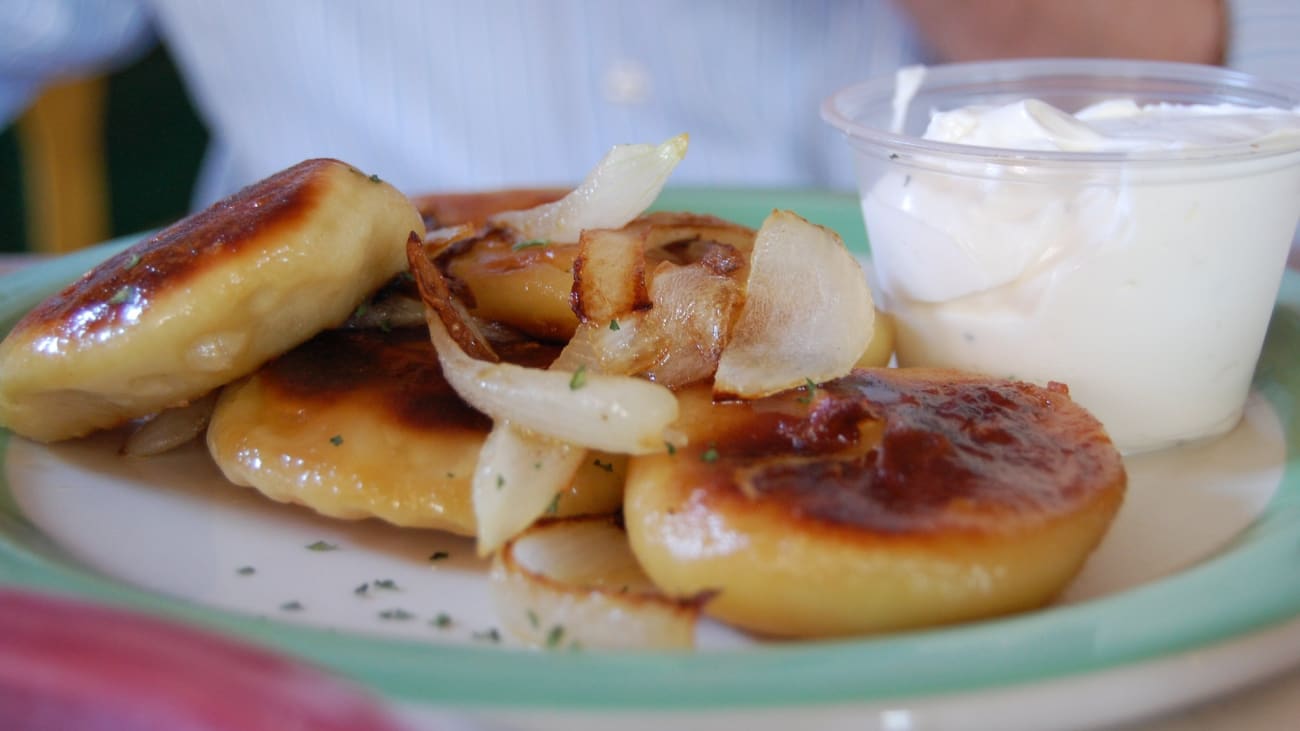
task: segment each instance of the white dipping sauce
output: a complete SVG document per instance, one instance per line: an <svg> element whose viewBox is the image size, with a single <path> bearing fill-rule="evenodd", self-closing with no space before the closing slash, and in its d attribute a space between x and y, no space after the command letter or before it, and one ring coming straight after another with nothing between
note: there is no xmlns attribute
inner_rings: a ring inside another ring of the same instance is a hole
<svg viewBox="0 0 1300 731"><path fill-rule="evenodd" d="M919 153L900 157L862 196L881 295L899 324L899 364L946 366L1039 382L1060 381L1100 419L1121 450L1142 451L1225 432L1239 421L1300 211L1300 114L1293 110L1218 106L1138 105L1126 100L1106 101L1072 115L1033 99L996 107L969 107L933 114L926 140L1018 150L1129 153L1186 150L1187 159L1154 163L1133 159L1056 164L1001 156L991 162L956 155Z"/></svg>

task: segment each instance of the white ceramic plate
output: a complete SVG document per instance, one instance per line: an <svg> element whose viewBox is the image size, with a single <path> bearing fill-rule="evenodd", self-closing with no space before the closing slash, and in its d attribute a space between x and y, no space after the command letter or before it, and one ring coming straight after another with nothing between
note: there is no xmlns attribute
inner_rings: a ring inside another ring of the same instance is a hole
<svg viewBox="0 0 1300 731"><path fill-rule="evenodd" d="M0 431L3 477L0 493L0 581L19 586L57 589L234 633L338 671L402 704L415 716L449 723L448 713L515 726L556 728L685 725L800 727L909 728L927 725L1015 728L1079 727L1130 719L1233 688L1294 662L1300 631L1300 482L1294 457L1299 440L1293 419L1300 397L1300 282L1287 276L1246 417L1234 432L1210 443L1128 459L1131 490L1111 532L1078 579L1053 607L1022 616L944 629L846 641L762 644L717 625L705 624L696 654L524 651L492 633L498 624L486 590L484 570L467 541L432 532L401 530L380 524L331 521L226 484L198 446L146 461L118 457L119 434L43 447ZM26 308L110 250L100 249L35 267L0 281L0 330L7 329ZM755 223L784 194L693 190L664 202ZM805 194L793 207L840 227L857 216L852 197ZM1068 703L1071 714L1046 713L1053 704Z"/></svg>

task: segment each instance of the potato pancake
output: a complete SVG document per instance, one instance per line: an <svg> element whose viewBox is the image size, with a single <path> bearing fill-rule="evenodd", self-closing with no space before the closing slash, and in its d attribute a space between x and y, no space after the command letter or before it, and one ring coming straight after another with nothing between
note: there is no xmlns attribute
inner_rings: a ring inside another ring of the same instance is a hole
<svg viewBox="0 0 1300 731"><path fill-rule="evenodd" d="M653 581L674 596L717 591L705 611L738 626L770 635L813 636L871 633L968 620L1042 606L1065 586L1103 536L1122 500L1127 481L1120 457L1099 423L1058 385L1047 389L952 371L911 369L864 369L809 390L801 389L754 401L713 403L707 389L697 387L680 393L681 427L692 445L673 454L634 458L629 466L624 515L633 549Z"/></svg>

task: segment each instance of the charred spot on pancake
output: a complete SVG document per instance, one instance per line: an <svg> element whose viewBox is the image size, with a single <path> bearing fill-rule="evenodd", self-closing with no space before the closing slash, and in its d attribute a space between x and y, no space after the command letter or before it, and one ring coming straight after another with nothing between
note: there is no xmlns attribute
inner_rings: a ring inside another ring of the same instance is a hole
<svg viewBox="0 0 1300 731"><path fill-rule="evenodd" d="M290 401L325 403L344 397L362 398L407 428L431 431L450 428L488 432L492 421L460 399L444 378L435 352L425 327L408 327L384 331L377 329L330 329L265 365L257 375L265 388ZM501 345L502 355L510 362L544 369L558 354L558 349L533 342L519 341Z"/></svg>
<svg viewBox="0 0 1300 731"><path fill-rule="evenodd" d="M687 452L698 502L763 502L801 520L890 534L979 529L979 516L1062 515L1087 497L1090 486L1120 478L1122 467L1099 424L1058 392L1023 383L984 379L950 382L901 378L886 370L861 370L821 386L816 400L801 413L789 404L790 393L747 404L716 404L713 408L748 408L753 411Z"/></svg>
<svg viewBox="0 0 1300 731"><path fill-rule="evenodd" d="M49 328L64 338L91 339L100 333L131 323L152 298L166 290L181 288L188 279L240 253L244 246L276 228L294 226L309 211L319 192L320 173L329 167L346 165L334 159L307 160L250 186L200 212L183 219L101 263L78 280L28 313L15 328L15 332L31 327Z"/></svg>

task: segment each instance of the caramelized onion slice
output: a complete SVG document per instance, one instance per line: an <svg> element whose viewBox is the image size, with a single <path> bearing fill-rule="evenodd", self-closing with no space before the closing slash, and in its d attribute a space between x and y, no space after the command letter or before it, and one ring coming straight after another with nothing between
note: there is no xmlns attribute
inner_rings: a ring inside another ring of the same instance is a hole
<svg viewBox="0 0 1300 731"><path fill-rule="evenodd" d="M654 305L645 318L647 326L642 328L656 334L659 345L653 363L645 370L646 376L672 389L712 377L717 368L720 356L730 336L735 313L742 296L740 286L729 277L712 273L703 261L680 267L663 261L656 270L650 286L650 295Z"/></svg>
<svg viewBox="0 0 1300 731"><path fill-rule="evenodd" d="M499 213L488 219L490 223L507 225L517 230L527 239L547 240L553 243L575 243L584 229L621 228L635 218L655 200L672 171L685 155L688 144L688 135L681 134L658 145L642 144L614 146L589 174L580 185L562 199L526 210Z"/></svg>
<svg viewBox="0 0 1300 731"><path fill-rule="evenodd" d="M662 452L665 448L664 430L677 419L678 407L675 395L667 388L638 378L591 373L580 367L577 371L537 370L506 363L489 363L471 358L460 349L437 317L428 317L429 330L447 381L466 402L496 420L508 420L518 426L557 440L614 453L643 454Z"/></svg>
<svg viewBox="0 0 1300 731"><path fill-rule="evenodd" d="M578 256L574 259L572 298L574 310L580 321L606 324L627 313L648 308L650 303L645 274L645 257L642 243L643 233L632 230L591 229L583 232L580 239Z"/></svg>
<svg viewBox="0 0 1300 731"><path fill-rule="evenodd" d="M716 397L758 398L813 381L820 382L847 374L865 351L873 333L874 305L864 274L837 234L787 211L775 211L764 221L755 241L744 302L728 342L720 357L713 390Z"/></svg>
<svg viewBox="0 0 1300 731"><path fill-rule="evenodd" d="M438 320L455 344L455 349L476 360L495 362L499 361L499 357L460 301L453 297L442 273L426 254L419 238L413 232L406 245L408 264L417 284L418 291L425 308L427 322Z"/></svg>
<svg viewBox="0 0 1300 731"><path fill-rule="evenodd" d="M512 634L530 645L551 649L590 648L619 649L684 649L693 647L696 621L707 596L678 601L660 594L641 569L629 547L625 531L612 518L594 517L541 522L505 545L497 555L491 574L491 590L501 624Z"/></svg>
<svg viewBox="0 0 1300 731"><path fill-rule="evenodd" d="M122 448L123 453L130 456L156 456L188 443L203 434L206 429L215 406L218 389L186 405L164 410L143 424L128 436Z"/></svg>

